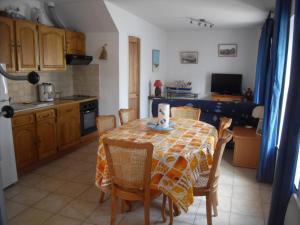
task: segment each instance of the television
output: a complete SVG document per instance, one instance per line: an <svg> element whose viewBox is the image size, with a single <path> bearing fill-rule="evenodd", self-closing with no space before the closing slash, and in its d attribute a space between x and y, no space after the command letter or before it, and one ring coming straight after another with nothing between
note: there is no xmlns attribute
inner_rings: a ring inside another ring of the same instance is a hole
<svg viewBox="0 0 300 225"><path fill-rule="evenodd" d="M215 92L221 94L237 95L241 95L242 93L242 74L229 74L213 73L211 77L211 92Z"/></svg>

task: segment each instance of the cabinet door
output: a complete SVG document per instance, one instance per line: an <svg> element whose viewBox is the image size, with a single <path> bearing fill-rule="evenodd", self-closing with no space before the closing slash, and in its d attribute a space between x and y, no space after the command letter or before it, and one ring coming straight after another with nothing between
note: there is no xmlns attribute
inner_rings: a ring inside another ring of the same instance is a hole
<svg viewBox="0 0 300 225"><path fill-rule="evenodd" d="M14 145L16 160L17 168L20 169L26 166L28 166L36 162L38 158L37 154L36 143L36 139L35 124L29 124L22 126L14 127L13 130Z"/></svg>
<svg viewBox="0 0 300 225"><path fill-rule="evenodd" d="M72 105L62 106L58 108L58 134L59 150L62 150L72 146L80 142L80 117L79 104L74 104L76 105Z"/></svg>
<svg viewBox="0 0 300 225"><path fill-rule="evenodd" d="M39 25L39 38L40 64L41 70L46 71L51 71L64 70L66 69L65 52L65 31L61 29Z"/></svg>
<svg viewBox="0 0 300 225"><path fill-rule="evenodd" d="M51 119L42 120L37 122L37 130L38 150L38 155L40 160L48 157L49 156L56 154L57 150L57 140L56 123L55 118L49 118Z"/></svg>
<svg viewBox="0 0 300 225"><path fill-rule="evenodd" d="M27 71L38 70L38 40L37 29L36 24L32 23L28 21L21 21L17 20L16 23L16 31L17 53L17 70L20 71Z"/></svg>
<svg viewBox="0 0 300 225"><path fill-rule="evenodd" d="M67 54L73 54L84 55L85 53L85 35L82 33L76 32L66 31L66 40L67 50Z"/></svg>
<svg viewBox="0 0 300 225"><path fill-rule="evenodd" d="M7 71L12 72L16 71L15 62L15 46L14 31L13 20L12 20L8 18L0 17L0 32L1 36L0 47L0 63L5 63Z"/></svg>

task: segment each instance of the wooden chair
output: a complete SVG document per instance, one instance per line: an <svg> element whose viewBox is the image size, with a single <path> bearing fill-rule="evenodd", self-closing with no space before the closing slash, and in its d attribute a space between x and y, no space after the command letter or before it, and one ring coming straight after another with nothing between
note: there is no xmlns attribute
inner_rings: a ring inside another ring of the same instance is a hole
<svg viewBox="0 0 300 225"><path fill-rule="evenodd" d="M219 215L218 214L217 209L218 202L217 191L218 185L218 181L220 174L220 165L226 144L232 139L232 131L228 130L223 131L223 136L219 139L214 153L213 164L208 175L199 177L195 185L193 190L194 196L206 196L206 202L207 224L212 225L212 208L213 208L215 216ZM172 225L173 221L173 204L172 200L168 197L170 217L170 221L169 225ZM164 195L162 210L163 219L165 222L165 216L166 200L166 196Z"/></svg>
<svg viewBox="0 0 300 225"><path fill-rule="evenodd" d="M112 204L111 225L115 225L117 209L117 200L118 198L125 201L144 201L144 220L146 225L150 225L150 200L161 193L158 191L150 191L151 171L153 149L153 145L150 143L137 143L125 141L115 140L105 138L103 141L109 170L111 176L112 198ZM129 163L123 163L125 162L131 162Z"/></svg>
<svg viewBox="0 0 300 225"><path fill-rule="evenodd" d="M116 128L116 117L113 115L102 115L97 117L96 123L99 136L101 136L106 132L112 130ZM105 193L109 193L111 191L108 189L104 191L101 191L100 196L99 203L103 203L104 201Z"/></svg>
<svg viewBox="0 0 300 225"><path fill-rule="evenodd" d="M116 128L116 119L115 115L102 115L97 117L97 127L99 135L100 136L104 134L106 132L112 130Z"/></svg>
<svg viewBox="0 0 300 225"><path fill-rule="evenodd" d="M133 120L132 116L133 110L131 109L120 109L119 112L120 121L121 125L125 125L124 124L129 122Z"/></svg>
<svg viewBox="0 0 300 225"><path fill-rule="evenodd" d="M197 108L195 108L188 106L184 106L180 107L172 107L171 110L171 117L177 118L181 118L190 119L199 120L200 118L201 113L201 109Z"/></svg>
<svg viewBox="0 0 300 225"><path fill-rule="evenodd" d="M217 208L218 202L217 190L218 188L218 182L220 175L220 165L226 144L232 139L232 131L231 131L227 129L223 131L223 135L219 139L217 143L216 149L213 156L213 164L207 177L201 176L197 181L193 191L194 192L194 196L205 196L206 198L206 203L207 223L208 225L212 225L212 209L213 207L214 215L217 216L218 214Z"/></svg>
<svg viewBox="0 0 300 225"><path fill-rule="evenodd" d="M232 121L232 119L227 117L221 117L220 120L218 131L218 136L220 137L224 136L223 135L224 130L228 129L231 125Z"/></svg>

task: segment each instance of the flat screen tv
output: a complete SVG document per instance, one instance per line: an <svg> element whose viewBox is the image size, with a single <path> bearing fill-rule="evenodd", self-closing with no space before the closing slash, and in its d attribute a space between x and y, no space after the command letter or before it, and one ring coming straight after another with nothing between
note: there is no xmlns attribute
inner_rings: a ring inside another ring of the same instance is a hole
<svg viewBox="0 0 300 225"><path fill-rule="evenodd" d="M242 91L242 74L227 74L213 73L211 77L211 92L215 92L221 94L237 95L241 95Z"/></svg>

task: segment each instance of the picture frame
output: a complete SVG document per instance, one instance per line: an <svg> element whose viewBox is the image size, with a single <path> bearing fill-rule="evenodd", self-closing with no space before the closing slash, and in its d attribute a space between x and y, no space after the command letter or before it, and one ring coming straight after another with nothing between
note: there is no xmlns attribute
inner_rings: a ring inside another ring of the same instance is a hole
<svg viewBox="0 0 300 225"><path fill-rule="evenodd" d="M180 52L180 60L181 64L198 64L198 51L184 51Z"/></svg>
<svg viewBox="0 0 300 225"><path fill-rule="evenodd" d="M221 57L237 57L238 45L236 44L218 44L218 56Z"/></svg>
<svg viewBox="0 0 300 225"><path fill-rule="evenodd" d="M152 71L155 72L159 71L160 63L160 50L154 49L152 51Z"/></svg>

